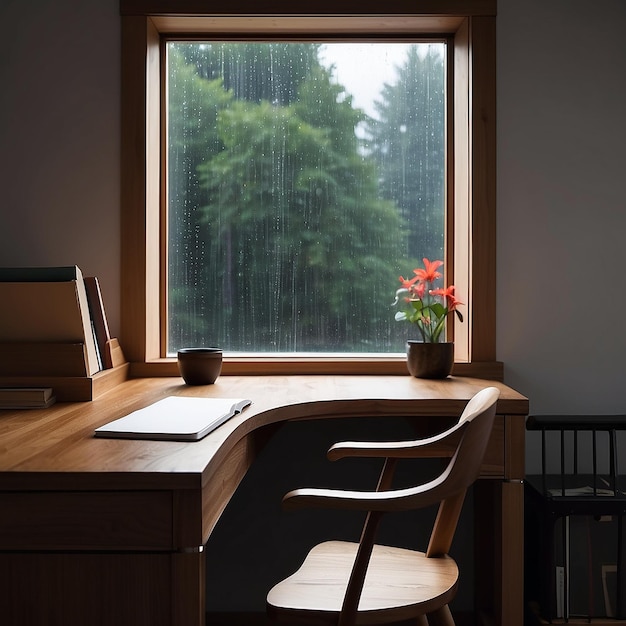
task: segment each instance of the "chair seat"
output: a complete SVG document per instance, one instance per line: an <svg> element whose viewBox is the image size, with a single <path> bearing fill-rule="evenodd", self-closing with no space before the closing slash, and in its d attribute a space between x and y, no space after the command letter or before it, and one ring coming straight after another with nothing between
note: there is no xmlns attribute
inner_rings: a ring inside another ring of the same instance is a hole
<svg viewBox="0 0 626 626"><path fill-rule="evenodd" d="M458 572L457 563L448 556L426 558L424 553L405 549L375 545L373 551L360 602L357 624L370 624L400 621L433 611L452 600L456 591ZM359 544L348 542L328 541L313 548L298 571L272 588L267 597L268 613L276 619L297 620L300 611L305 621L335 621L340 611L349 576Z"/></svg>

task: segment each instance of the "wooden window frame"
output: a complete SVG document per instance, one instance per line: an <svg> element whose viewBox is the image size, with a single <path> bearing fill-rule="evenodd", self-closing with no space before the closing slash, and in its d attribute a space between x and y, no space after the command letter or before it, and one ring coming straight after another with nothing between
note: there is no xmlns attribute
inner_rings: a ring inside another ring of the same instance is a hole
<svg viewBox="0 0 626 626"><path fill-rule="evenodd" d="M382 15L369 3L350 0L321 1L303 0L296 10L283 0L275 0L268 9L246 0L233 0L225 11L211 7L209 14L203 0L120 0L122 39L121 268L121 342L133 376L177 375L176 360L164 357L165 275L164 219L161 205L165 180L160 148L164 129L160 113L163 106L161 59L161 38L171 34L181 36L207 32L246 36L258 32L280 35L313 36L381 32L397 35L429 34L446 37L453 42L449 110L447 198L454 205L447 223L447 274L457 286L457 293L468 293L464 324L454 326L456 357L454 374L502 380L502 364L495 361L496 209L495 32L496 0L389 0ZM291 357L231 357L224 360L223 374L336 373L383 374L407 374L405 359L388 354L368 358L352 356Z"/></svg>

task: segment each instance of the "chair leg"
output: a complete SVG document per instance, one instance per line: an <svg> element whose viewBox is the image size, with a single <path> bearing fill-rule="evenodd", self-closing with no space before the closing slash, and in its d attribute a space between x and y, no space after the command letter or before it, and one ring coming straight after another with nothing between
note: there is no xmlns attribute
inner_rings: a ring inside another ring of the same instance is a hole
<svg viewBox="0 0 626 626"><path fill-rule="evenodd" d="M429 626L428 620L426 616L422 615L417 617L415 622L415 626Z"/></svg>
<svg viewBox="0 0 626 626"><path fill-rule="evenodd" d="M437 610L433 612L428 614L428 622L429 626L455 626L455 623L450 612L448 605L444 605L444 606Z"/></svg>

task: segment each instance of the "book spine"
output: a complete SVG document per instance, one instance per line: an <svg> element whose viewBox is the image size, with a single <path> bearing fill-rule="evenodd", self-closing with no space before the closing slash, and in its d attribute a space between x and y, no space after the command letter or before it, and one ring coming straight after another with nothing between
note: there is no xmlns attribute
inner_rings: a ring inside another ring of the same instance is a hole
<svg viewBox="0 0 626 626"><path fill-rule="evenodd" d="M101 364L101 360L96 342L90 314L85 283L79 268L76 268L76 288L79 308L83 323L84 335L87 357L88 374L91 375L102 369Z"/></svg>
<svg viewBox="0 0 626 626"><path fill-rule="evenodd" d="M85 277L84 280L86 290L90 313L93 325L96 341L102 361L102 368L109 369L112 365L107 357L110 351L107 347L107 342L111 339L99 282L97 277Z"/></svg>
<svg viewBox="0 0 626 626"><path fill-rule="evenodd" d="M43 267L8 267L0 268L0 282L65 282L77 279L77 274L78 266Z"/></svg>

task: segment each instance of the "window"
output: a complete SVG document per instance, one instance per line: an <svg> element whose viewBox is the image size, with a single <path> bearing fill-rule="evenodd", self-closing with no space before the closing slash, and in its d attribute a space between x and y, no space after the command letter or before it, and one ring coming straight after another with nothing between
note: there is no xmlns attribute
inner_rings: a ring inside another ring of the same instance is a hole
<svg viewBox="0 0 626 626"><path fill-rule="evenodd" d="M168 355L187 345L218 345L230 353L403 353L409 326L395 322L393 300L400 273L408 277L423 257L443 260L445 212L445 42L411 43L390 41L309 43L284 41L261 42L172 40L166 44L167 104L167 283Z"/></svg>
<svg viewBox="0 0 626 626"><path fill-rule="evenodd" d="M447 43L446 103L445 186L446 209L445 240L446 281L456 283L459 293L467 294L464 324L454 329L458 371L493 377L499 376L495 361L495 108L494 97L495 3L487 0L466 1L459 16L456 2L437 2L435 8L418 15L406 15L401 2L391 2L390 15L369 15L361 7L355 15L346 3L336 3L345 9L335 15L316 14L320 6L300 7L305 17L284 14L259 11L251 17L230 6L228 15L198 15L195 2L159 2L158 15L151 0L122 0L123 111L122 194L122 249L124 273L122 280L122 344L137 374L169 371L166 357L173 345L167 346L167 301L168 252L167 233L172 227L161 216L168 190L166 160L161 158L167 128L159 114L168 108L161 85L167 80L164 41L178 41L173 46L191 44L205 34L204 41L236 41L291 41L294 45L323 43L343 37L362 41L435 39ZM257 355L225 360L224 373L336 371L405 373L404 359L387 355L383 344L378 355L269 358ZM370 148L360 138L358 152L362 157ZM207 165L204 175L206 181L214 179ZM392 283L381 299L387 300L394 287ZM300 342L297 336L287 352ZM271 349L283 353L280 346Z"/></svg>

